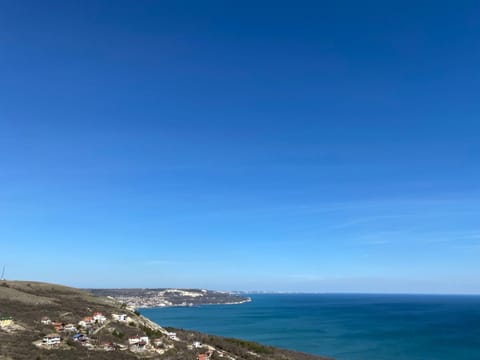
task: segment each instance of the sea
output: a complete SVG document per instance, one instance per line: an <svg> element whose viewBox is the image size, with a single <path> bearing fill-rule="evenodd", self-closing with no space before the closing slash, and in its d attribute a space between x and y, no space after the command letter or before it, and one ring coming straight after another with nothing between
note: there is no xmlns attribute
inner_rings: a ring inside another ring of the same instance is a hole
<svg viewBox="0 0 480 360"><path fill-rule="evenodd" d="M369 360L382 359L415 360L480 360L480 296L446 295L385 295L333 294L253 294L251 302L235 305L209 305L194 307L174 307L141 309L142 314L161 325L194 330L222 336L240 338L289 349L331 357L340 360Z"/></svg>

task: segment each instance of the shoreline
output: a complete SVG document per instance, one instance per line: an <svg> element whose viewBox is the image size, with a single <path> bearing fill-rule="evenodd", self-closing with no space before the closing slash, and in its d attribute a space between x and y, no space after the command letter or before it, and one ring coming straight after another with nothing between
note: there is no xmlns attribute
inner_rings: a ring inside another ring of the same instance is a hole
<svg viewBox="0 0 480 360"><path fill-rule="evenodd" d="M156 305L141 307L137 307L133 308L136 310L147 309L155 309L170 308L174 308L195 307L207 306L224 305L238 305L246 303L252 302L251 296L247 298L247 299L236 302L218 303L213 303L193 304L189 304L167 305Z"/></svg>
<svg viewBox="0 0 480 360"><path fill-rule="evenodd" d="M251 301L251 297L236 295L231 293L202 289L187 289L165 288L121 288L117 289L92 289L86 290L97 296L105 296L124 304L131 309L173 307L185 307L201 305L240 304Z"/></svg>

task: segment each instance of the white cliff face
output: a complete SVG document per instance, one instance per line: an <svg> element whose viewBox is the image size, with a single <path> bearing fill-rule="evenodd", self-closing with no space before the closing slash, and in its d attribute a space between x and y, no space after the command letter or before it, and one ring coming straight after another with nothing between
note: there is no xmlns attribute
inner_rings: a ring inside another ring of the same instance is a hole
<svg viewBox="0 0 480 360"><path fill-rule="evenodd" d="M176 289L170 289L162 291L161 292L160 290L159 295L169 294L167 293L174 294L175 294L179 296L194 297L201 297L205 295L205 293L204 292L200 290L202 292L194 292Z"/></svg>

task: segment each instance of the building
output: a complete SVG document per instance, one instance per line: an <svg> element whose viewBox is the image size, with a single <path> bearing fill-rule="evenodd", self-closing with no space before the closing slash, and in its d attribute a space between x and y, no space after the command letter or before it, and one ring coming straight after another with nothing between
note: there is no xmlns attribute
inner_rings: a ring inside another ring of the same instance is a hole
<svg viewBox="0 0 480 360"><path fill-rule="evenodd" d="M78 324L80 326L84 327L88 327L94 323L95 322L92 317L85 317L85 318L81 320Z"/></svg>
<svg viewBox="0 0 480 360"><path fill-rule="evenodd" d="M6 327L12 325L13 325L14 321L12 317L8 316L0 316L0 327Z"/></svg>
<svg viewBox="0 0 480 360"><path fill-rule="evenodd" d="M52 321L47 317L44 317L41 319L41 323L45 325L51 325Z"/></svg>
<svg viewBox="0 0 480 360"><path fill-rule="evenodd" d="M69 332L76 332L78 331L75 325L73 324L68 324L64 326L63 330Z"/></svg>
<svg viewBox="0 0 480 360"><path fill-rule="evenodd" d="M93 321L97 323L103 324L107 319L106 318L103 314L99 312L95 312L93 315Z"/></svg>
<svg viewBox="0 0 480 360"><path fill-rule="evenodd" d="M42 341L43 344L49 346L59 345L61 342L61 338L59 334L51 334L46 336L45 336Z"/></svg>
<svg viewBox="0 0 480 360"><path fill-rule="evenodd" d="M167 332L167 334L166 334L168 338L175 341L179 341L179 338L178 338L176 333L174 332Z"/></svg>
<svg viewBox="0 0 480 360"><path fill-rule="evenodd" d="M142 342L146 344L147 346L150 342L150 340L148 336L142 336L138 339L140 339L140 342Z"/></svg>
<svg viewBox="0 0 480 360"><path fill-rule="evenodd" d="M112 314L112 316L113 320L117 321L126 322L127 320L127 314Z"/></svg>
<svg viewBox="0 0 480 360"><path fill-rule="evenodd" d="M138 336L133 336L128 339L129 345L134 345L139 343L140 341L140 337Z"/></svg>

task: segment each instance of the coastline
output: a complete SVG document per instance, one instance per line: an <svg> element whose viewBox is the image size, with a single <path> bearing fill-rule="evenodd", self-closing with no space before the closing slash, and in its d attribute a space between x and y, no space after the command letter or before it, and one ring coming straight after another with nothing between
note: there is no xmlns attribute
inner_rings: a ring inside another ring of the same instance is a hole
<svg viewBox="0 0 480 360"><path fill-rule="evenodd" d="M251 302L253 301L252 298L248 297L247 299L236 302L217 303L213 303L191 304L187 304L167 305L163 305L165 304L159 305L143 306L134 308L135 310L150 309L162 309L171 308L198 307L209 306L230 305L238 305Z"/></svg>
<svg viewBox="0 0 480 360"><path fill-rule="evenodd" d="M252 303L239 307L212 306L197 308L159 309L143 310L142 314L155 321L169 327L192 330L208 334L257 342L261 344L339 359L354 359L358 360L387 359L409 360L413 359L460 360L480 359L480 349L478 341L480 337L480 296L472 296L364 294L292 294L287 296L282 294L254 294ZM438 324L434 328L427 324ZM440 344L434 347L429 344Z"/></svg>
<svg viewBox="0 0 480 360"><path fill-rule="evenodd" d="M105 296L113 299L125 305L128 309L179 307L188 307L202 305L240 304L251 301L251 297L242 296L226 292L202 289L188 289L166 288L118 288L116 289L86 289L91 293L97 296Z"/></svg>
<svg viewBox="0 0 480 360"><path fill-rule="evenodd" d="M162 358L172 360L238 359L291 360L326 360L326 358L274 347L257 342L235 338L229 338L192 331L162 326L163 321L127 309L125 304L106 297L99 297L80 289L47 283L20 281L3 281L0 287L0 302L2 306L0 329L1 359L29 360L34 359L50 359L54 360L95 358L105 360L126 360Z"/></svg>

